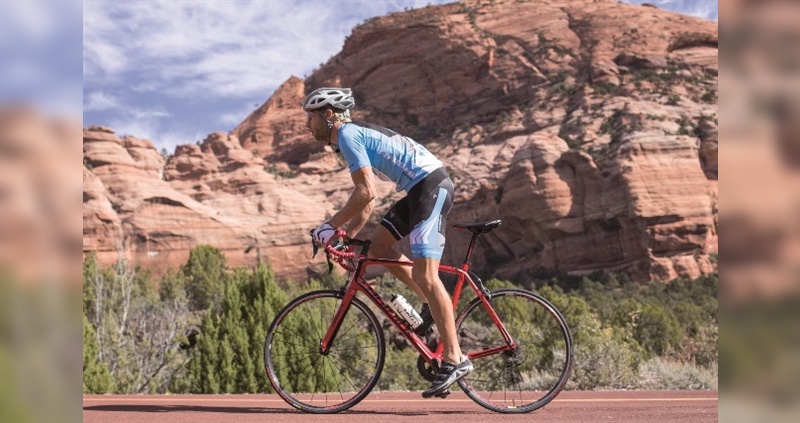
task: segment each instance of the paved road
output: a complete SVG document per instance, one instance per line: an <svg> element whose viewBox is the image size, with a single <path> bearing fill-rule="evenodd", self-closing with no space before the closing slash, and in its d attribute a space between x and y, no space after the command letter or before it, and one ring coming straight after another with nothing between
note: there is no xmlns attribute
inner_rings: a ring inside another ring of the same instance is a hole
<svg viewBox="0 0 800 423"><path fill-rule="evenodd" d="M296 423L315 422L377 423L398 422L485 422L489 421L516 422L558 423L575 422L677 422L681 423L718 422L718 391L624 391L578 392L568 391L560 394L553 402L536 412L518 415L499 415L474 404L463 392L455 392L446 399L422 399L419 392L373 392L363 401L349 410L335 415L311 415L294 410L275 395L176 395L146 396L88 395L83 397L83 422L117 422L121 423L146 422L172 423L183 422L199 423L212 422L235 423L258 422L288 422Z"/></svg>

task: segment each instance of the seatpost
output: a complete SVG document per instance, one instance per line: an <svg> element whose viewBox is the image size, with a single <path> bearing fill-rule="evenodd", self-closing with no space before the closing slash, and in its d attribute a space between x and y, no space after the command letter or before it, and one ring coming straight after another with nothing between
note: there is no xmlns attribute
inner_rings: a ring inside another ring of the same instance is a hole
<svg viewBox="0 0 800 423"><path fill-rule="evenodd" d="M464 261L464 265L465 269L469 269L469 260L471 256L474 246L479 235L477 232L473 232L473 233L467 253Z"/></svg>

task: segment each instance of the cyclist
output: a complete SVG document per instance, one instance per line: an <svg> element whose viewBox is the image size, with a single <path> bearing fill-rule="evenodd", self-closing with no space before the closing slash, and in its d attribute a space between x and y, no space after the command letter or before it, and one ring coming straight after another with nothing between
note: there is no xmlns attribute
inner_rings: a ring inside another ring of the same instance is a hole
<svg viewBox="0 0 800 423"><path fill-rule="evenodd" d="M451 300L438 275L438 269L445 244L445 221L453 200L453 185L441 162L420 144L389 129L351 120L350 111L356 103L349 88L324 88L315 89L305 99L303 105L307 117L306 126L317 141L326 143L342 154L350 170L355 189L341 210L313 231L312 235L316 242L323 244L328 242L339 228L344 228L349 237L355 237L367 222L373 210L375 195L373 173L382 179L396 183L398 191L404 191L407 195L391 207L372 237L371 255L384 258L408 260L403 254L393 248L394 243L409 235L413 264L411 269L405 266L389 267L390 272L411 288L423 301L423 317L427 322L416 333L421 333L430 327L431 317L438 329L444 346L442 363L430 388L421 393L424 398L445 394L449 386L472 371L474 365L462 354L457 338Z"/></svg>

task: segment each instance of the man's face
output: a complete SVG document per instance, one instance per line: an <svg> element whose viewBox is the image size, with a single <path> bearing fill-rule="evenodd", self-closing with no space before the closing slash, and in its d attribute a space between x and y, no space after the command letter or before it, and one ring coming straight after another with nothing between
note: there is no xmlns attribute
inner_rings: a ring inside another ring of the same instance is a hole
<svg viewBox="0 0 800 423"><path fill-rule="evenodd" d="M322 112L318 111L310 111L305 113L307 118L306 122L306 126L311 132L315 140L322 142L328 142L328 130L327 123L323 117Z"/></svg>

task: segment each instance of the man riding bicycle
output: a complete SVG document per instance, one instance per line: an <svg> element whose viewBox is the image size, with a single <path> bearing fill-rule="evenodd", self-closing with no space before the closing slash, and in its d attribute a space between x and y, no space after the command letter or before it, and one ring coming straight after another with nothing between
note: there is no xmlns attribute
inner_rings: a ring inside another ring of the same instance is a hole
<svg viewBox="0 0 800 423"><path fill-rule="evenodd" d="M411 269L405 266L389 267L389 271L413 290L423 301L422 315L425 322L416 332L421 333L435 323L443 343L443 361L430 388L421 393L426 398L442 394L449 386L473 371L473 364L462 354L457 338L451 300L437 272L445 244L446 217L453 203L453 185L441 162L420 144L389 129L350 120L350 110L355 104L350 88L319 88L308 95L302 104L307 116L306 126L317 141L325 142L341 153L348 165L355 188L345 205L327 221L314 230L312 234L317 243L326 244L341 227L349 237L355 237L367 222L374 208L375 191L373 173L384 180L392 181L407 195L391 207L371 238L372 243L371 256L399 260L408 260L403 254L393 248L394 243L409 235L413 265Z"/></svg>

